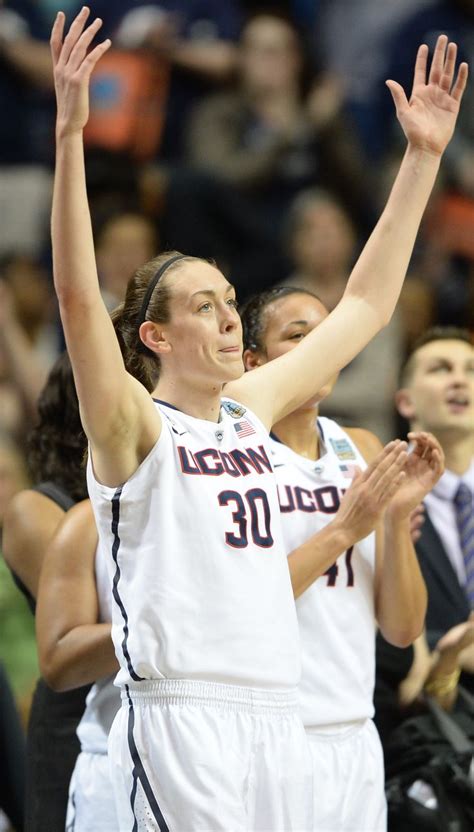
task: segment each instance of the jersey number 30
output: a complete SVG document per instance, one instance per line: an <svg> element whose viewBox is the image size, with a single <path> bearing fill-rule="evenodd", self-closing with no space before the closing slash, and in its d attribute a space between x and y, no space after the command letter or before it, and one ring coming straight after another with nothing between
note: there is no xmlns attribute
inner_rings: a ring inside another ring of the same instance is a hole
<svg viewBox="0 0 474 832"><path fill-rule="evenodd" d="M248 546L249 524L251 537L254 544L267 549L273 545L273 539L270 528L270 508L266 492L258 488L252 488L243 495L232 490L222 491L218 496L219 506L229 506L233 509L232 518L235 527L233 531L227 531L225 537L227 544L235 548L244 548Z"/></svg>

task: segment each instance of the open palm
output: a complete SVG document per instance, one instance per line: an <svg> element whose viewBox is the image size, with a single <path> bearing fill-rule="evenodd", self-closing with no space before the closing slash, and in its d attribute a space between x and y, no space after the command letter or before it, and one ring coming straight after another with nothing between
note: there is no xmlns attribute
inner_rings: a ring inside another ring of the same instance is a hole
<svg viewBox="0 0 474 832"><path fill-rule="evenodd" d="M412 93L409 101L401 85L392 80L386 82L391 92L396 108L397 116L408 141L412 146L441 155L453 135L463 93L467 82L468 68L466 63L461 63L455 79L457 47L455 43L448 43L447 35L441 35L437 41L428 78L427 73L428 47L422 44L418 51L415 67Z"/></svg>
<svg viewBox="0 0 474 832"><path fill-rule="evenodd" d="M434 486L441 476L444 470L444 456L440 445L433 435L425 432L413 432L408 435L410 440L415 446L413 452L408 454L404 468L405 477L399 489L392 500L389 507L391 512L403 517L408 517Z"/></svg>

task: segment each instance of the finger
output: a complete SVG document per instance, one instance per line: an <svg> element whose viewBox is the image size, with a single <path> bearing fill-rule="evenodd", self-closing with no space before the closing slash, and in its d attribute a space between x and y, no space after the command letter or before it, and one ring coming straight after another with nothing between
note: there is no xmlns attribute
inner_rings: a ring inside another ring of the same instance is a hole
<svg viewBox="0 0 474 832"><path fill-rule="evenodd" d="M427 44L422 44L418 49L417 55L415 63L413 82L413 87L420 85L425 85L426 83L427 62L429 51Z"/></svg>
<svg viewBox="0 0 474 832"><path fill-rule="evenodd" d="M367 480L367 485L375 491L378 489L386 487L386 483L402 469L406 462L407 456L406 450L407 446L405 442L398 442L396 447L384 458L375 466L370 476Z"/></svg>
<svg viewBox="0 0 474 832"><path fill-rule="evenodd" d="M74 71L79 68L87 53L89 46L102 25L102 21L100 18L96 18L91 25L86 28L72 50L67 65Z"/></svg>
<svg viewBox="0 0 474 832"><path fill-rule="evenodd" d="M403 473L403 480L406 476L403 470L409 455L405 452L401 452L388 469L382 473L378 480L373 487L372 493L376 499L384 500L387 493L389 494L393 486L398 480L401 473Z"/></svg>
<svg viewBox="0 0 474 832"><path fill-rule="evenodd" d="M464 62L459 66L457 79L451 92L451 96L459 103L461 102L464 91L466 87L468 75L468 64Z"/></svg>
<svg viewBox="0 0 474 832"><path fill-rule="evenodd" d="M378 470L385 460L391 458L391 454L399 447L399 440L393 440L385 446L368 466L362 474L362 480L367 483L375 473Z"/></svg>
<svg viewBox="0 0 474 832"><path fill-rule="evenodd" d="M107 39L96 46L87 56L83 61L76 75L81 79L88 79L90 76L95 66L104 53L111 47L111 39Z"/></svg>
<svg viewBox="0 0 474 832"><path fill-rule="evenodd" d="M429 75L428 83L439 84L443 71L445 60L445 56L448 40L447 36L443 34L438 37L434 52Z"/></svg>
<svg viewBox="0 0 474 832"><path fill-rule="evenodd" d="M392 80L388 80L385 82L390 91L395 105L396 111L398 116L404 112L408 107L408 101L404 91L400 84Z"/></svg>
<svg viewBox="0 0 474 832"><path fill-rule="evenodd" d="M381 509L386 508L395 495L403 484L406 478L406 474L401 470L395 477L391 478L383 492L379 497L379 505Z"/></svg>
<svg viewBox="0 0 474 832"><path fill-rule="evenodd" d="M65 39L64 40L60 55L61 63L66 64L69 59L71 52L78 40L83 30L90 12L88 7L84 6L74 20Z"/></svg>
<svg viewBox="0 0 474 832"><path fill-rule="evenodd" d="M56 17L52 28L50 40L50 47L53 64L53 68L57 64L59 57L61 51L64 31L65 17L64 12L59 11Z"/></svg>
<svg viewBox="0 0 474 832"><path fill-rule="evenodd" d="M451 89L454 75L457 52L457 45L452 42L448 44L444 69L440 81L440 87L448 93Z"/></svg>

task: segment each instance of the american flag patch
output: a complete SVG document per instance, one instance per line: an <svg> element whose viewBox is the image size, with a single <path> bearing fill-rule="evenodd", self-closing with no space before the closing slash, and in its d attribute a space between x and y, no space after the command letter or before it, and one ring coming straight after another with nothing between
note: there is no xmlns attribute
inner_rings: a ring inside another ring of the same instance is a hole
<svg viewBox="0 0 474 832"><path fill-rule="evenodd" d="M358 465L344 464L340 464L339 467L343 477L352 479L357 471L361 471Z"/></svg>
<svg viewBox="0 0 474 832"><path fill-rule="evenodd" d="M255 429L252 426L248 421L244 419L234 424L234 428L238 436L242 438L256 433Z"/></svg>

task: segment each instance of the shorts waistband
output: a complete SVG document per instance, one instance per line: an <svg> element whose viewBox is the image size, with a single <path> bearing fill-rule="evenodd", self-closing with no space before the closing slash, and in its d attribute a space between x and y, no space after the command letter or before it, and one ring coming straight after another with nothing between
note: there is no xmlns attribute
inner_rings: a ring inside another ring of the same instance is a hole
<svg viewBox="0 0 474 832"><path fill-rule="evenodd" d="M359 720L328 724L320 726L305 726L305 731L308 737L317 740L327 740L331 742L343 741L353 736L362 730L371 720L367 718L363 718Z"/></svg>
<svg viewBox="0 0 474 832"><path fill-rule="evenodd" d="M286 690L262 689L196 680L178 679L162 679L128 683L121 692L121 698L124 703L131 701L138 704L177 705L191 705L199 707L212 707L227 711L266 715L294 715L298 708L297 689Z"/></svg>

